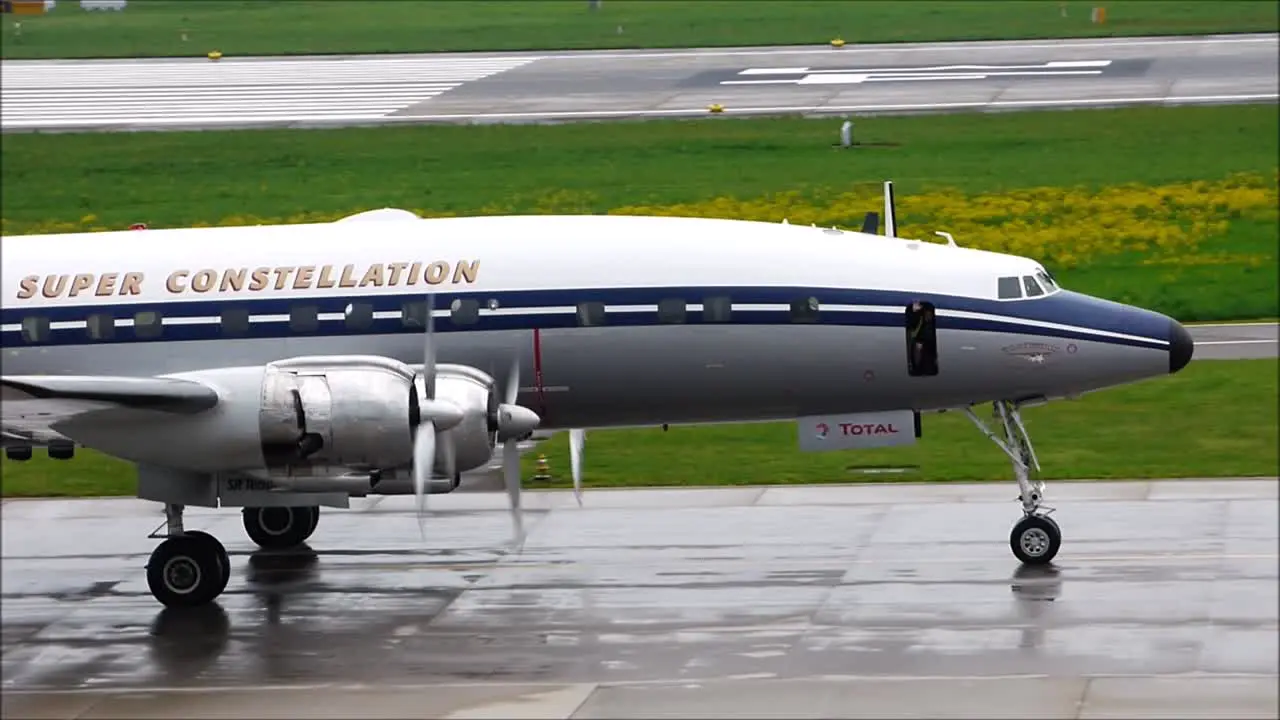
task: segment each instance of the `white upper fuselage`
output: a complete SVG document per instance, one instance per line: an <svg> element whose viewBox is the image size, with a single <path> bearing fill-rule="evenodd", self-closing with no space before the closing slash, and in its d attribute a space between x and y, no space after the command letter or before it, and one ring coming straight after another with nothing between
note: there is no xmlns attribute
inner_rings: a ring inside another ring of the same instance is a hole
<svg viewBox="0 0 1280 720"><path fill-rule="evenodd" d="M933 243L795 225L685 218L597 216L504 216L269 226L132 231L7 237L3 239L3 309L186 302L228 299L351 296L452 290L497 291L591 288L739 286L743 285L879 289L996 299L995 277L1042 272L1039 263L1019 257ZM192 289L192 276L205 269L217 274L214 288ZM449 264L442 282L429 285L424 276L434 261ZM220 287L226 270L246 271L242 288ZM453 277L459 262L479 264L473 280ZM262 269L269 279L262 288L250 290L253 270ZM353 265L350 287L341 286L342 270ZM126 274L141 276L133 287L126 287ZM381 265L381 276L367 271Z"/></svg>

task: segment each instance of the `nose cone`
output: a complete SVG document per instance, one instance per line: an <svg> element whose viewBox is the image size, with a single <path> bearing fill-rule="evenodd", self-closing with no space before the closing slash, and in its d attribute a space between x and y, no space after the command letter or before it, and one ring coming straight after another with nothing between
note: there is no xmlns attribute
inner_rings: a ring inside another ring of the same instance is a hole
<svg viewBox="0 0 1280 720"><path fill-rule="evenodd" d="M1176 321L1171 321L1169 335L1169 374L1177 373L1191 361L1194 353L1194 341L1186 328Z"/></svg>

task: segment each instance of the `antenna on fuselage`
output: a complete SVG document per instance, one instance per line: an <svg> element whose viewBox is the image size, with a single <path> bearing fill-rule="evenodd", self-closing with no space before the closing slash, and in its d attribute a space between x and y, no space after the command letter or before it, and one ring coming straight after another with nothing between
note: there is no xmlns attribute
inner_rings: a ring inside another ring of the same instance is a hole
<svg viewBox="0 0 1280 720"><path fill-rule="evenodd" d="M860 231L865 234L876 234L878 228L879 216L877 212L869 212L865 215L863 224Z"/></svg>
<svg viewBox="0 0 1280 720"><path fill-rule="evenodd" d="M896 214L893 191L893 185L892 181L884 181L884 204L885 226L885 237L896 237Z"/></svg>

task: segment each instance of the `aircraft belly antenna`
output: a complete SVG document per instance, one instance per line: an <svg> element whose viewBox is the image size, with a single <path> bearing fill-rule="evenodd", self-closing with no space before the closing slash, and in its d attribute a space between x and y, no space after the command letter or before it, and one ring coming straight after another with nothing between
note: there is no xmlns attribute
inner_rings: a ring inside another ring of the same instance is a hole
<svg viewBox="0 0 1280 720"><path fill-rule="evenodd" d="M897 237L896 232L896 214L893 190L893 181L884 181L884 201L885 237Z"/></svg>

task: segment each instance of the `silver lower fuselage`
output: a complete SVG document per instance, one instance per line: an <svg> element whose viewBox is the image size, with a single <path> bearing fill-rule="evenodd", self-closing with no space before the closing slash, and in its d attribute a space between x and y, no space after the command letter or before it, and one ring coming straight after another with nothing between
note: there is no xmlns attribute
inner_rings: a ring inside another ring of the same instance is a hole
<svg viewBox="0 0 1280 720"><path fill-rule="evenodd" d="M501 379L514 354L519 356L521 385L518 402L540 413L542 429L585 428L691 423L781 420L807 415L906 409L931 411L998 399L1067 396L1167 373L1170 355L1166 349L1021 333L939 328L937 334L939 374L932 376L909 376L904 328L819 325L594 327L533 330L485 330L436 334L439 362L471 365ZM251 366L296 356L365 354L386 356L411 364L422 363L425 338L418 332L379 335L177 341L5 348L4 374L151 376L232 366Z"/></svg>

